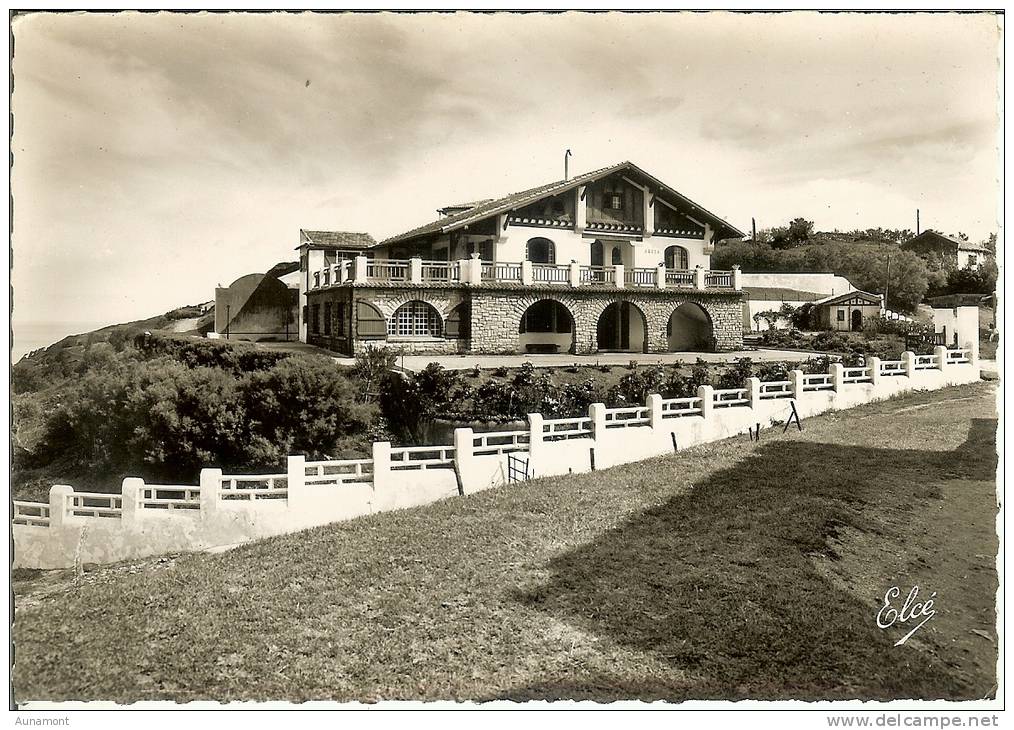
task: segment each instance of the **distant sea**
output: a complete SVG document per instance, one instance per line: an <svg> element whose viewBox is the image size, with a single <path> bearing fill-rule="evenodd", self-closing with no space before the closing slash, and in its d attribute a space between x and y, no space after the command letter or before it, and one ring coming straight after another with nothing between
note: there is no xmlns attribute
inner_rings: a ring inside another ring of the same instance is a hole
<svg viewBox="0 0 1014 730"><path fill-rule="evenodd" d="M51 322L13 322L12 362L16 362L29 352L55 343L67 336L86 333L112 324L108 322L88 322L55 321Z"/></svg>

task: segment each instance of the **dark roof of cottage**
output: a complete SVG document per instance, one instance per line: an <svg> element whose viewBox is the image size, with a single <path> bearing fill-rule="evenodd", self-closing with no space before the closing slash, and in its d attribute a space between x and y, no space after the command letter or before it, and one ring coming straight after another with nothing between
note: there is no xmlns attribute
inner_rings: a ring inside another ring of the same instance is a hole
<svg viewBox="0 0 1014 730"><path fill-rule="evenodd" d="M812 302L820 299L825 295L818 293L782 287L757 287L751 286L742 288L748 299L758 301L795 301Z"/></svg>
<svg viewBox="0 0 1014 730"><path fill-rule="evenodd" d="M664 184L629 161L625 161L611 166L576 176L567 180L561 180L482 202L470 209L450 215L382 241L381 245L395 243L425 235L448 232L460 229L484 219L521 207L546 197L560 194L622 170L628 170L645 179L648 184L678 199L696 215L705 219L716 228L716 234L728 233L741 238L746 235L733 226ZM716 235L716 239L729 236Z"/></svg>
<svg viewBox="0 0 1014 730"><path fill-rule="evenodd" d="M940 238L957 245L961 245L963 242L954 237L931 229L928 229L908 240L903 246L909 244L916 242L921 242L927 239L934 238Z"/></svg>
<svg viewBox="0 0 1014 730"><path fill-rule="evenodd" d="M842 294L832 295L816 301L815 304L820 305L831 305L853 297L858 297L870 300L873 303L882 303L882 295L868 292L861 290L853 290Z"/></svg>
<svg viewBox="0 0 1014 730"><path fill-rule="evenodd" d="M369 233L338 231L316 231L300 229L300 246L308 245L329 248L360 249L370 248L376 245L376 241Z"/></svg>

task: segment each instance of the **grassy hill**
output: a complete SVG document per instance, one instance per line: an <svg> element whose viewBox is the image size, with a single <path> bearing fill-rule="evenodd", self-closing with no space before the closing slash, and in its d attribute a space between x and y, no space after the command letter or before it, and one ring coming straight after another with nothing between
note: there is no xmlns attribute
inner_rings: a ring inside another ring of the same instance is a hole
<svg viewBox="0 0 1014 730"><path fill-rule="evenodd" d="M995 391L987 383L906 397L808 420L802 433L765 430L757 444L742 436L675 455L589 474L539 480L395 513L377 515L247 545L222 554L196 554L97 569L76 577L72 571L15 573L15 698L27 699L199 700L561 699L816 698L980 698L995 693ZM879 630L874 617L889 586L937 591L940 613L900 648L893 645L907 629Z"/></svg>

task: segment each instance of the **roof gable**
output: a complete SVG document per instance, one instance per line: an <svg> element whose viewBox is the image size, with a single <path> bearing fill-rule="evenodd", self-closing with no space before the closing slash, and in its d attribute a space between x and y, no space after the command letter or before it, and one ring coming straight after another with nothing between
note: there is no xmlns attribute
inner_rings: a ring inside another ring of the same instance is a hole
<svg viewBox="0 0 1014 730"><path fill-rule="evenodd" d="M642 178L649 187L655 188L655 194L661 193L690 208L694 214L711 224L719 234L717 238L746 236L743 232L666 185L632 163L628 161L576 176L568 180L557 181L507 195L499 198L483 201L474 207L450 215L382 241L381 245L395 243L425 235L446 233L535 202L541 199L563 193L622 171L626 171L636 177Z"/></svg>
<svg viewBox="0 0 1014 730"><path fill-rule="evenodd" d="M849 303L855 303L857 306L862 305L875 305L880 306L882 302L881 295L859 290L855 290L832 296L814 302L815 305L833 305Z"/></svg>

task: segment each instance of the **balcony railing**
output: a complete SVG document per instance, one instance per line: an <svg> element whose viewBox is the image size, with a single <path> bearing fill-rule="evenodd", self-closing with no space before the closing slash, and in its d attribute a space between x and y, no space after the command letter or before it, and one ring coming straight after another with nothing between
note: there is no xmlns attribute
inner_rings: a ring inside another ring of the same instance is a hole
<svg viewBox="0 0 1014 730"><path fill-rule="evenodd" d="M476 258L453 261L428 261L417 258L406 260L360 258L331 265L310 275L309 290L352 284L465 284L469 285L498 284L574 287L593 286L623 288L662 289L673 288L696 289L741 289L739 271L676 270L659 267L590 266L576 264L547 264L528 262L483 262Z"/></svg>

